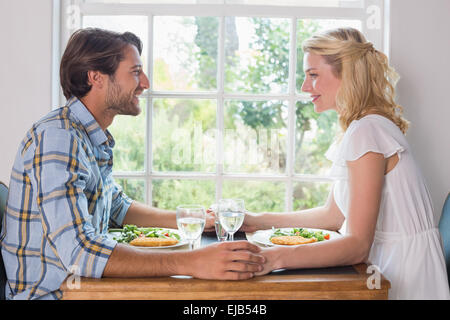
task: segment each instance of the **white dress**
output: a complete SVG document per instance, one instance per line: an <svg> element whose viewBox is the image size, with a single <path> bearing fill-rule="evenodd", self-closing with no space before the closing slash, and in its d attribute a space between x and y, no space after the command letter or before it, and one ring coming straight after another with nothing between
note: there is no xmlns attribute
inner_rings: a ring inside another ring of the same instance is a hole
<svg viewBox="0 0 450 320"><path fill-rule="evenodd" d="M398 127L390 120L380 115L369 115L351 123L340 142L335 142L325 154L333 163L330 173L335 180L334 189L334 199L344 216L348 216L348 175L346 161L356 160L368 152L374 152L383 154L387 158L397 153L399 158L397 165L385 176L379 212L374 239L369 256L368 263L377 266L381 272L390 282L389 299L450 299L449 289L441 237L437 227L438 217L433 216L433 209L429 193L421 173L414 160L409 146L404 136Z"/></svg>

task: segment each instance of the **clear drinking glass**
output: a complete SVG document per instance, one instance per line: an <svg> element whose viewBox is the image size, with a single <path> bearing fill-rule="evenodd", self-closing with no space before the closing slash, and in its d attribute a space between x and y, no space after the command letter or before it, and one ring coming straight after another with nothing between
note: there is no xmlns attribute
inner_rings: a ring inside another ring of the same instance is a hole
<svg viewBox="0 0 450 320"><path fill-rule="evenodd" d="M216 204L214 204L210 206L210 211L211 209L214 213L215 219L215 229L218 241L221 242L225 241L228 237L228 233L227 232L222 226L220 222L218 211L218 205Z"/></svg>
<svg viewBox="0 0 450 320"><path fill-rule="evenodd" d="M184 238L189 242L189 246L190 250L193 250L193 245L194 241L198 239L201 235L203 231L205 225L206 217L206 213L204 207L200 205L179 205L176 211L177 225Z"/></svg>
<svg viewBox="0 0 450 320"><path fill-rule="evenodd" d="M245 216L245 211L244 200L240 199L221 199L219 202L219 219L220 223L224 229L228 232L229 236L229 241L234 241L234 233L239 230L243 223Z"/></svg>

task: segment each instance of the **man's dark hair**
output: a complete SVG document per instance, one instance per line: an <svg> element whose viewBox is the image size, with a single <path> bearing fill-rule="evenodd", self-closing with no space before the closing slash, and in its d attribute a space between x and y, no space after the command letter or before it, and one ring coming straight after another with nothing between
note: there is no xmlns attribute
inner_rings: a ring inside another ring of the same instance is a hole
<svg viewBox="0 0 450 320"><path fill-rule="evenodd" d="M64 95L68 99L72 96L79 98L83 97L92 89L88 82L88 71L98 71L111 77L115 74L119 64L124 58L124 49L129 45L135 45L140 55L142 52L142 42L136 35L130 32L121 33L95 28L81 29L72 34L61 61L60 70L60 80Z"/></svg>

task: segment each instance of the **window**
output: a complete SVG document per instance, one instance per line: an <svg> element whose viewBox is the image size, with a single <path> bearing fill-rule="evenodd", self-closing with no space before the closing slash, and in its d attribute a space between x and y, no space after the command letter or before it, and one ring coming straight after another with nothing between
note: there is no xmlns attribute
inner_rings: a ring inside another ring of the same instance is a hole
<svg viewBox="0 0 450 320"><path fill-rule="evenodd" d="M118 31L132 31L140 37L144 44L142 58L151 86L141 97L140 101L143 112L137 117L117 116L109 129L116 140L114 155L114 175L117 181L132 198L166 209L174 209L178 204L199 203L208 206L222 197L239 197L245 200L247 209L254 212L296 210L324 204L331 185L325 175L331 163L323 155L333 140L338 129L336 113L316 114L307 98L300 90L303 79L301 42L316 31L339 26L352 26L364 32L377 48L383 50L383 1L284 0L280 1L254 0L174 0L168 1L146 0L64 0L61 9L61 53L69 36L78 27L98 27Z"/></svg>

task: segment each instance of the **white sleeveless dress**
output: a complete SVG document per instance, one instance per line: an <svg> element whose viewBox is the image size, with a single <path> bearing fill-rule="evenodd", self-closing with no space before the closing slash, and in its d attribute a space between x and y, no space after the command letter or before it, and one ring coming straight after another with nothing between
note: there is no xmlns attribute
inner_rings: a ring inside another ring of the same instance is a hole
<svg viewBox="0 0 450 320"><path fill-rule="evenodd" d="M421 173L414 160L409 146L404 136L398 127L390 120L380 115L369 115L352 122L339 143L334 143L326 153L326 157L333 162L330 174L335 180L334 187L334 199L343 214L347 217L349 205L347 161L356 160L368 152L374 152L383 154L387 158L397 153L399 158L397 165L385 177L375 235L367 263L377 266L381 272L391 283L391 288L389 292L389 299L450 299L449 289L441 237L437 227L439 216L433 215L433 209L429 193Z"/></svg>

